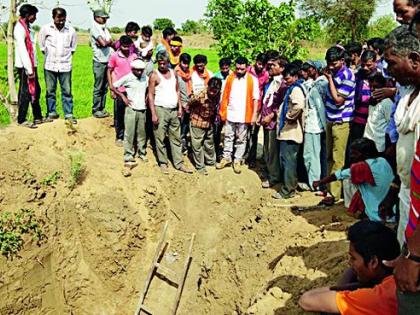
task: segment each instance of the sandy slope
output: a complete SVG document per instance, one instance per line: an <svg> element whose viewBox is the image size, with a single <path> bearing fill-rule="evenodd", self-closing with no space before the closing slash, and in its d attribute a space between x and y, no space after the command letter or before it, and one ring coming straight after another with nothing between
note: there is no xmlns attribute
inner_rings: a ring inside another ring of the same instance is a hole
<svg viewBox="0 0 420 315"><path fill-rule="evenodd" d="M262 191L257 173L247 170L236 176L230 168L220 171L211 169L208 177L181 174L173 170L169 176L161 175L150 150L150 161L135 168L130 177L123 177L121 148L115 147L113 130L109 126L111 120L82 119L74 133L60 120L33 130L12 126L0 131L0 211L13 211L23 207L33 209L45 223L44 230L49 239L39 247L28 240L19 256L10 262L0 256L0 314L133 314L164 222L169 221L170 246L164 261L167 266L180 270L191 233L197 233L193 260L177 314L302 314L295 302L301 292L315 285L332 284L347 264L346 244L344 231L352 220L340 209L294 213L290 209L290 205L271 200L271 191ZM151 287L147 302L156 315L167 314L173 302L175 289L156 277ZM81 184L71 192L67 186L70 168L69 153L75 151L83 152L87 171ZM63 176L54 187L42 185L41 180L58 170ZM301 205L314 205L319 200L308 192L292 202Z"/></svg>

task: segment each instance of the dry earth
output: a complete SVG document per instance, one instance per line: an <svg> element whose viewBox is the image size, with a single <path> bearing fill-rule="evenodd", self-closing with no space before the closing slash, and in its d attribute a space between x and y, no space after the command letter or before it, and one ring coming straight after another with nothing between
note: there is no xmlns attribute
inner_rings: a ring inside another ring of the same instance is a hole
<svg viewBox="0 0 420 315"><path fill-rule="evenodd" d="M148 271L164 222L169 221L170 246L163 260L166 266L180 271L191 232L197 234L191 266L177 314L289 314L304 314L295 303L303 291L316 285L333 284L347 264L345 231L353 220L341 208L297 213L290 210L290 205L271 200L271 190L261 190L258 174L248 169L238 176L230 169L219 171L211 169L209 176L185 175L172 170L168 177L160 173L152 154L149 149L150 161L135 168L129 177L123 176L122 150L114 145L114 131L109 127L111 120L81 119L75 132L68 128L62 120L32 130L11 125L0 131L0 211L14 211L20 208L32 208L43 223L43 229L48 238L39 246L28 239L17 257L12 260L0 257L0 314L133 314ZM158 315L167 315L175 297L175 289L156 277L152 283L146 304ZM70 169L69 154L78 151L83 153L86 172L81 183L72 191L68 187ZM291 202L301 205L315 205L319 200L308 192ZM57 171L62 175L54 186L41 185L42 180Z"/></svg>

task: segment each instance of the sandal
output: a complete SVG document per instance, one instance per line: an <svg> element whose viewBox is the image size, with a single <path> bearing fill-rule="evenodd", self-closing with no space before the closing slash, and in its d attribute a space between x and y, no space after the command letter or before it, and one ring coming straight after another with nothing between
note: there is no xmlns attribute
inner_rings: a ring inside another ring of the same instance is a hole
<svg viewBox="0 0 420 315"><path fill-rule="evenodd" d="M47 117L46 118L36 119L34 121L35 124L41 124L55 121L51 118Z"/></svg>
<svg viewBox="0 0 420 315"><path fill-rule="evenodd" d="M333 206L335 202L335 198L332 196L326 196L319 204L319 205L332 206Z"/></svg>
<svg viewBox="0 0 420 315"><path fill-rule="evenodd" d="M35 129L39 127L34 123L32 123L28 121L24 121L24 122L19 124L19 126L26 127L31 129Z"/></svg>

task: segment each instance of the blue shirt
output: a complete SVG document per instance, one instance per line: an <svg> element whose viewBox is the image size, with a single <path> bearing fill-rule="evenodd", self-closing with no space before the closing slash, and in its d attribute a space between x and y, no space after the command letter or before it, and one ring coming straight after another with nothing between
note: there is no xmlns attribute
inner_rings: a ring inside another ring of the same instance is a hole
<svg viewBox="0 0 420 315"><path fill-rule="evenodd" d="M364 183L356 186L360 193L365 206L365 212L370 220L380 222L382 221L379 215L378 208L384 197L387 193L394 178L393 171L388 162L383 158L380 157L375 159L369 159L364 161L369 165L376 185L372 187L369 183ZM337 171L334 173L338 180L351 179L351 175L350 168Z"/></svg>

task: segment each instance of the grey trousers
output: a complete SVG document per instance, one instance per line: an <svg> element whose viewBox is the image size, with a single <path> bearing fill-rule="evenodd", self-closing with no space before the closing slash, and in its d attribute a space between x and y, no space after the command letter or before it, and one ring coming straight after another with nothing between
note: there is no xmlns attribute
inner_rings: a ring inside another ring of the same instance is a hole
<svg viewBox="0 0 420 315"><path fill-rule="evenodd" d="M277 133L275 129L273 130L264 129L264 134L263 155L266 171L267 180L272 184L280 183L280 171L279 148L279 143L277 139Z"/></svg>
<svg viewBox="0 0 420 315"><path fill-rule="evenodd" d="M107 90L108 86L107 75L107 67L108 67L107 63L102 63L93 61L94 85L93 96L93 101L92 114L99 111L103 112L105 109Z"/></svg>
<svg viewBox="0 0 420 315"><path fill-rule="evenodd" d="M297 172L297 163L298 155L300 144L293 141L289 141L279 140L279 148L280 170L282 179L281 182L281 188L279 192L283 198L289 198L294 196L296 188L298 183Z"/></svg>
<svg viewBox="0 0 420 315"><path fill-rule="evenodd" d="M156 147L157 157L159 165L164 164L168 164L167 152L165 142L166 135L168 135L174 165L176 169L181 168L183 164L183 160L181 140L180 127L180 120L178 117L178 109L169 109L158 106L156 106L156 112L159 119L159 125L154 130L154 134L156 143Z"/></svg>
<svg viewBox="0 0 420 315"><path fill-rule="evenodd" d="M214 144L213 133L213 127L211 126L207 129L198 128L190 125L191 142L193 154L193 157L196 169L199 170L204 169L206 165L214 165L216 161L216 157Z"/></svg>
<svg viewBox="0 0 420 315"><path fill-rule="evenodd" d="M227 121L225 125L224 140L224 148L223 157L225 160L232 161L232 156L234 153L234 162L241 162L246 150L247 132L248 125L244 123L236 123Z"/></svg>
<svg viewBox="0 0 420 315"><path fill-rule="evenodd" d="M124 119L125 120L124 143L124 160L127 161L131 160L135 156L134 145L134 141L136 137L137 139L138 156L142 156L146 155L146 128L145 130L146 122L146 110L134 110L130 107L126 107Z"/></svg>

